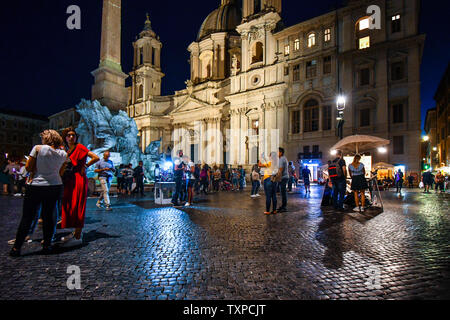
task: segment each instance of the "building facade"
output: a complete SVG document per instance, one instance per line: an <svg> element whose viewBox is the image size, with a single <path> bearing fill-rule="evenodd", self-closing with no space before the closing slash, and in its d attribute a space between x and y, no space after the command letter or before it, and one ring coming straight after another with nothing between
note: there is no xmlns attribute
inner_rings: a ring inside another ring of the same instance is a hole
<svg viewBox="0 0 450 320"><path fill-rule="evenodd" d="M439 85L434 98L436 102L436 144L433 146L436 147L437 156L439 160L439 167L450 167L450 105L450 64L449 64Z"/></svg>
<svg viewBox="0 0 450 320"><path fill-rule="evenodd" d="M346 99L343 135L368 134L388 139L392 142L386 154L372 153L374 163L380 161L405 166L407 171L420 172L420 157L419 153L421 133L420 104L420 67L425 37L418 31L420 1L385 0L350 0L345 7L287 28L282 24L282 0L222 0L218 7L204 20L196 40L189 45L191 76L186 82L186 88L168 96L160 96L163 75L160 65L162 43L153 31L148 18L138 40L133 43L135 54L127 110L130 117L134 118L139 128L143 150L152 141L162 139L162 150L183 150L191 159L212 164L251 165L280 146L286 149L288 159L310 164L316 169L330 158L330 148L339 140L336 136L336 98L341 93ZM373 29L367 10L370 5L377 5L381 10L380 29Z"/></svg>
<svg viewBox="0 0 450 320"><path fill-rule="evenodd" d="M41 143L39 133L48 127L48 121L47 117L26 112L15 111L6 109L0 109L0 127L2 128L0 132L0 153L1 157L16 159L21 160L24 156L29 154L33 146Z"/></svg>
<svg viewBox="0 0 450 320"><path fill-rule="evenodd" d="M422 169L434 169L439 167L439 156L437 147L438 143L437 136L437 126L436 107L428 110L425 118L424 129L426 135L426 139L423 144L424 144L424 154L425 154L423 159L424 165Z"/></svg>
<svg viewBox="0 0 450 320"><path fill-rule="evenodd" d="M80 116L76 110L76 108L71 108L62 111L56 114L51 115L49 118L49 127L61 133L64 129L70 127L77 128L80 120Z"/></svg>

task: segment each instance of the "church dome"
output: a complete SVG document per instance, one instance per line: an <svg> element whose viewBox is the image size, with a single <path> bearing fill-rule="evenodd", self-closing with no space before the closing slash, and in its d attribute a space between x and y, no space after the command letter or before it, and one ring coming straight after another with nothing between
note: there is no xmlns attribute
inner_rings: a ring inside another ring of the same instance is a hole
<svg viewBox="0 0 450 320"><path fill-rule="evenodd" d="M236 32L236 28L241 22L242 18L242 14L240 6L236 4L236 1L223 1L223 4L217 9L212 12L208 16L204 21L200 29L198 34L197 41L199 41L211 34L219 32Z"/></svg>

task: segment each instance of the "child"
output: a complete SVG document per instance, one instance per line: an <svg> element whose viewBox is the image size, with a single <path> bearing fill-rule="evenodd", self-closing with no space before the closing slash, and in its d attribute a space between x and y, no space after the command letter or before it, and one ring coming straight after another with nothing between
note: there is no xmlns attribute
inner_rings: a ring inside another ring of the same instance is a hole
<svg viewBox="0 0 450 320"><path fill-rule="evenodd" d="M252 182L252 188L251 197L254 198L261 196L258 193L260 186L260 179L259 168L256 166L254 166L252 172L251 176Z"/></svg>

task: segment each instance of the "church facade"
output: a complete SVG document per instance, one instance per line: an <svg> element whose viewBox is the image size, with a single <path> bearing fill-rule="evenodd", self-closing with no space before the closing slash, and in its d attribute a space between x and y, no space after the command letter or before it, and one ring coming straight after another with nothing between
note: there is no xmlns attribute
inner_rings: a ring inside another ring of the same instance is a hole
<svg viewBox="0 0 450 320"><path fill-rule="evenodd" d="M263 156L284 146L288 160L318 167L326 163L331 158L330 149L339 139L336 135L337 117L336 101L338 94L346 98L343 135L362 134L375 135L392 141L386 154L372 153L373 161L404 165L407 171L420 172L418 148L421 134L420 69L424 38L418 31L420 1L386 0L349 0L347 6L286 28L281 18L282 0L222 0L218 7L202 23L197 39L190 44L190 79L185 82L187 87L169 96L161 96L161 83L164 76L160 62L162 43L153 30L148 16L144 29L134 43L134 66L130 74L133 83L128 89L127 114L136 121L139 130L142 150L153 141L162 139L162 151L171 150L173 154L180 149L194 161L207 163L252 166ZM371 18L366 11L370 5L377 5L381 10L381 29L373 29Z"/></svg>

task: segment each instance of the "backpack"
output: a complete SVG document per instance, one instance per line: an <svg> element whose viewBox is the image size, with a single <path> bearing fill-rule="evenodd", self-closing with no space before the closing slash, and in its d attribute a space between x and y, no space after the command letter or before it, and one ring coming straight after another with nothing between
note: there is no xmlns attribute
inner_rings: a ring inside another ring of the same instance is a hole
<svg viewBox="0 0 450 320"><path fill-rule="evenodd" d="M343 172L342 168L339 163L340 160L335 160L329 165L328 169L329 177L333 180L335 180L343 177Z"/></svg>

